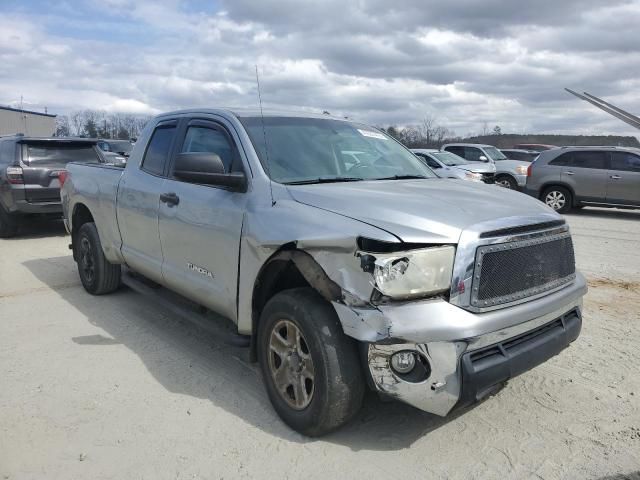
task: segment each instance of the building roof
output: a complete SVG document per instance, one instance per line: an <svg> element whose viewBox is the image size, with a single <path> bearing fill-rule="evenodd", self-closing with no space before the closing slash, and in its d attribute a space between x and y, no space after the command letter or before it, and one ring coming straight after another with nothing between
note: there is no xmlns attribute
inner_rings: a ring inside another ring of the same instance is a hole
<svg viewBox="0 0 640 480"><path fill-rule="evenodd" d="M0 104L0 110L12 111L13 112L25 113L33 115L36 115L55 118L58 115L45 113L21 109L19 109L7 106L1 106Z"/></svg>

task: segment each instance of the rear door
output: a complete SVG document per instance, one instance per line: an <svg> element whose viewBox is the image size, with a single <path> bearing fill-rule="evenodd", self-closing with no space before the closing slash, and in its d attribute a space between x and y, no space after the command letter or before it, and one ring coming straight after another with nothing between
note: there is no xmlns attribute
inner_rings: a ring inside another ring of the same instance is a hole
<svg viewBox="0 0 640 480"><path fill-rule="evenodd" d="M28 202L35 203L60 202L60 184L58 178L59 173L65 169L67 163L74 162L99 163L99 158L94 146L90 143L56 142L44 142L30 141L22 144L21 152L22 156L21 166L23 171L25 198Z"/></svg>
<svg viewBox="0 0 640 480"><path fill-rule="evenodd" d="M118 222L122 239L121 251L128 265L140 273L158 282L162 282L162 264L163 258L158 229L158 212L169 159L173 153L178 122L174 119L159 123L153 132L144 152L140 165L132 164L126 168L118 188L117 210Z"/></svg>
<svg viewBox="0 0 640 480"><path fill-rule="evenodd" d="M222 187L192 183L173 177L171 165L168 177L164 183L162 192L174 200L161 203L159 211L159 230L164 261L162 269L164 283L191 299L229 318L236 319L236 306L240 241L247 194L228 190ZM178 136L176 153L216 153L224 163L226 173L243 169L238 148L239 141L228 126L220 122L207 119L192 118L184 120L185 124Z"/></svg>
<svg viewBox="0 0 640 480"><path fill-rule="evenodd" d="M607 194L606 199L607 203L634 205L640 205L640 156L634 153L621 151L619 152L611 152L610 163L610 168L608 172Z"/></svg>
<svg viewBox="0 0 640 480"><path fill-rule="evenodd" d="M607 182L608 172L607 173L608 162L607 153L603 151L591 150L576 150L569 153L569 164L563 167L562 172L561 179L573 188L575 194L578 199L583 201L604 202L606 197Z"/></svg>

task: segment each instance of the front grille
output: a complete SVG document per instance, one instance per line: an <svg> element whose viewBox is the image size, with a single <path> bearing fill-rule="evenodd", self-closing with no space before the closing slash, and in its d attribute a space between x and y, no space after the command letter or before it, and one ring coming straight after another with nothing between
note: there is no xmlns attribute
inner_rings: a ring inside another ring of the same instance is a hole
<svg viewBox="0 0 640 480"><path fill-rule="evenodd" d="M493 173L483 173L482 176L482 181L485 183L490 184L494 184L495 182L495 174Z"/></svg>
<svg viewBox="0 0 640 480"><path fill-rule="evenodd" d="M490 307L513 302L557 288L575 279L575 262L572 242L569 232L559 234L546 236L533 239L479 247L476 253L475 268L472 286L471 305L475 307Z"/></svg>

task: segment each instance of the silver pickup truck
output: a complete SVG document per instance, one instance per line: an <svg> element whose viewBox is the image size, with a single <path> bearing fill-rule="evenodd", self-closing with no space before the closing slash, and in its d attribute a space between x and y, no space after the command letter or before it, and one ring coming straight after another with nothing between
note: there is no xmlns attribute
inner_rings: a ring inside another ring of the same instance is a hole
<svg viewBox="0 0 640 480"><path fill-rule="evenodd" d="M359 410L366 387L441 417L492 394L509 379L551 358L577 338L581 329L582 299L587 289L584 277L576 271L571 236L563 218L540 202L525 195L479 183L440 178L398 142L373 127L325 116L202 109L161 114L148 124L123 168L101 165L69 164L61 194L65 218L81 280L89 294L113 292L130 272L231 320L249 341L251 357L259 363L270 400L283 421L305 435L319 435L343 425Z"/></svg>

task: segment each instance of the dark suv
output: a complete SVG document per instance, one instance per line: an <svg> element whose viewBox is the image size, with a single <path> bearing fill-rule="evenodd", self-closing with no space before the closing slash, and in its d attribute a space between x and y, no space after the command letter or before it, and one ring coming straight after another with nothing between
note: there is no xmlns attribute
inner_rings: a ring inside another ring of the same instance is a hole
<svg viewBox="0 0 640 480"><path fill-rule="evenodd" d="M589 206L628 208L640 208L640 149L619 147L565 147L542 152L529 167L525 192L543 201L554 210L563 213L574 207Z"/></svg>
<svg viewBox="0 0 640 480"><path fill-rule="evenodd" d="M27 215L43 215L61 216L62 212L60 196L60 175L64 172L67 163L73 161L92 163L102 163L104 159L96 146L97 139L48 138L16 136L0 137L0 237L9 237L15 235L21 218Z"/></svg>

